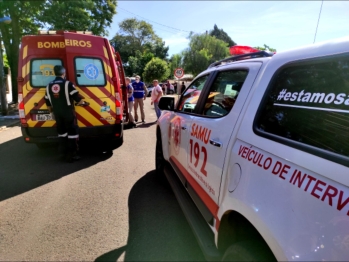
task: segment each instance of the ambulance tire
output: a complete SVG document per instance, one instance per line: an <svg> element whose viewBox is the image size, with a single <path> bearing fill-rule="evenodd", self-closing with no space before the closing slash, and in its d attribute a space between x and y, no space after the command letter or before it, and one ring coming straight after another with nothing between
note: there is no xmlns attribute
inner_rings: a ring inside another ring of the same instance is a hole
<svg viewBox="0 0 349 262"><path fill-rule="evenodd" d="M222 261L276 261L275 257L273 255L268 247L265 243L266 242L256 241L240 241L242 242L237 242L230 246L225 252L222 258Z"/></svg>

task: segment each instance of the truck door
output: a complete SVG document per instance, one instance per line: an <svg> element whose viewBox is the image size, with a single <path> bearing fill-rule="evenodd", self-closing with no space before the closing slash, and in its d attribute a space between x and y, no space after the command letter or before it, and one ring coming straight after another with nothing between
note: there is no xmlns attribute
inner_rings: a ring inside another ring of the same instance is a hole
<svg viewBox="0 0 349 262"><path fill-rule="evenodd" d="M206 193L200 198L205 199L205 203L211 211L218 206L213 203L218 204L221 181L222 171L224 167L224 162L231 136L240 113L262 63L251 62L238 65L225 71L216 71L210 86L205 87L204 95L200 97L200 102L201 107L193 119L190 127L188 140L187 159L188 172ZM213 200L207 201L208 196Z"/></svg>
<svg viewBox="0 0 349 262"><path fill-rule="evenodd" d="M108 51L107 50L103 38L89 35L64 32L67 66L67 79L74 83L79 93L90 105L85 107L76 107L77 120L80 127L97 126L108 126L114 124L116 119L115 94L112 79L113 78Z"/></svg>

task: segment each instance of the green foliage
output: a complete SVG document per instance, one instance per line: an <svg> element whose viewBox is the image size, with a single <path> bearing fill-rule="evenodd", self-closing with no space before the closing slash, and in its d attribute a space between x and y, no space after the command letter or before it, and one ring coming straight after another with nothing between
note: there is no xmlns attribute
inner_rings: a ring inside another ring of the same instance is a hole
<svg viewBox="0 0 349 262"><path fill-rule="evenodd" d="M167 77L170 73L170 71L166 62L166 61L156 57L149 61L145 67L143 75L143 78L145 82L151 82L155 79L157 79L160 81L161 81L168 78Z"/></svg>
<svg viewBox="0 0 349 262"><path fill-rule="evenodd" d="M168 78L171 78L171 80L174 76L174 70L177 68L182 68L183 66L183 54L174 54L170 59L169 67L170 71L170 74Z"/></svg>
<svg viewBox="0 0 349 262"><path fill-rule="evenodd" d="M52 0L50 1L46 1L41 20L47 24L49 29L56 30L60 29L69 30L81 30L92 31L96 35L101 35L105 36L109 34L106 28L111 25L113 17L116 12L117 0L90 0L66 1Z"/></svg>
<svg viewBox="0 0 349 262"><path fill-rule="evenodd" d="M183 53L183 58L184 68L186 72L191 73L195 76L196 75L204 70L212 63L227 57L229 56L229 51L227 43L212 36L205 34L194 34L190 36L190 41L189 46Z"/></svg>
<svg viewBox="0 0 349 262"><path fill-rule="evenodd" d="M229 47L236 45L236 44L223 29L219 29L215 23L214 28L214 29L210 31L210 35L213 36L217 37L216 38L221 40L227 43Z"/></svg>
<svg viewBox="0 0 349 262"><path fill-rule="evenodd" d="M138 50L136 50L136 55L134 56L129 57L129 59L128 63L124 68L126 75L140 75L140 77L143 73L146 65L149 61L151 61L154 56L154 54L150 52L146 51L142 53Z"/></svg>
<svg viewBox="0 0 349 262"><path fill-rule="evenodd" d="M133 18L123 20L119 25L120 29L118 33L110 40L111 44L114 46L115 50L119 52L123 62L126 66L129 61L129 57L137 57L136 52L138 51L142 53L147 52L153 53L154 57L158 57L164 60L167 56L169 47L165 47L165 43L155 33L153 29L152 25L144 21L141 21Z"/></svg>
<svg viewBox="0 0 349 262"><path fill-rule="evenodd" d="M265 44L264 43L264 47L256 46L258 47L252 47L258 49L262 51L267 51L276 52L276 49L272 48Z"/></svg>
<svg viewBox="0 0 349 262"><path fill-rule="evenodd" d="M48 0L17 1L11 0L4 0L0 2L0 17L9 16L12 20L11 24L0 23L0 28L8 60L9 65L11 69L13 102L17 102L18 98L17 83L16 79L18 74L18 61L20 41L23 35L36 34L39 28L74 30L89 30L98 35L107 35L106 27L111 25L113 16L116 12L117 0L78 0L70 1Z"/></svg>
<svg viewBox="0 0 349 262"><path fill-rule="evenodd" d="M12 91L12 101L17 103L18 99L17 77L18 75L18 62L20 41L22 36L26 34L35 34L41 25L40 15L44 7L45 2L44 0L30 1L20 1L4 0L0 2L0 17L9 16L12 21L10 24L0 23L0 29L8 61L9 66L11 69Z"/></svg>

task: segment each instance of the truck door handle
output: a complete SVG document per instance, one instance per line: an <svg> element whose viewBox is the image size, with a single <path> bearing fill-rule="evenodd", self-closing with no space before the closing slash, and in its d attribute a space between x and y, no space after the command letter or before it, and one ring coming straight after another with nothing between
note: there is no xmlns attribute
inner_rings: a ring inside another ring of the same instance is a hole
<svg viewBox="0 0 349 262"><path fill-rule="evenodd" d="M222 143L214 141L215 140L210 140L210 144L211 144L217 147L222 147Z"/></svg>
<svg viewBox="0 0 349 262"><path fill-rule="evenodd" d="M184 126L181 127L182 130L186 130L188 128Z"/></svg>

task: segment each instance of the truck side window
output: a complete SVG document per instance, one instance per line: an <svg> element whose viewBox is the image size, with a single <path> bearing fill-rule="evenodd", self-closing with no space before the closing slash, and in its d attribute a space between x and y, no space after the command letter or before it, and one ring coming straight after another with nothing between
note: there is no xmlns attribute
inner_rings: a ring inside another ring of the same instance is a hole
<svg viewBox="0 0 349 262"><path fill-rule="evenodd" d="M228 114L231 110L237 98L241 88L248 74L248 70L231 70L227 71L219 72L214 82L206 99L205 106L203 110L202 115L213 117L222 117Z"/></svg>
<svg viewBox="0 0 349 262"><path fill-rule="evenodd" d="M201 94L201 92L208 78L208 74L195 80L184 92L181 97L177 110L182 112L186 112L190 113L194 111L198 101Z"/></svg>
<svg viewBox="0 0 349 262"><path fill-rule="evenodd" d="M266 135L271 134L276 139L282 136L284 143L288 143L296 147L299 143L304 146L308 145L333 153L349 157L349 142L348 138L349 126L349 55L347 54L325 59L314 59L310 61L301 62L290 65L284 67L276 73L265 94L264 103L261 105L255 121L254 127L257 134Z"/></svg>
<svg viewBox="0 0 349 262"><path fill-rule="evenodd" d="M31 86L34 87L46 87L49 83L55 79L55 77L53 69L55 65L62 65L62 61L59 59L34 59L31 61L30 74L30 78Z"/></svg>
<svg viewBox="0 0 349 262"><path fill-rule="evenodd" d="M104 86L106 85L106 81L104 69L102 60L98 58L87 58L78 57L80 58L75 58L75 70L76 74L77 84L83 86Z"/></svg>

